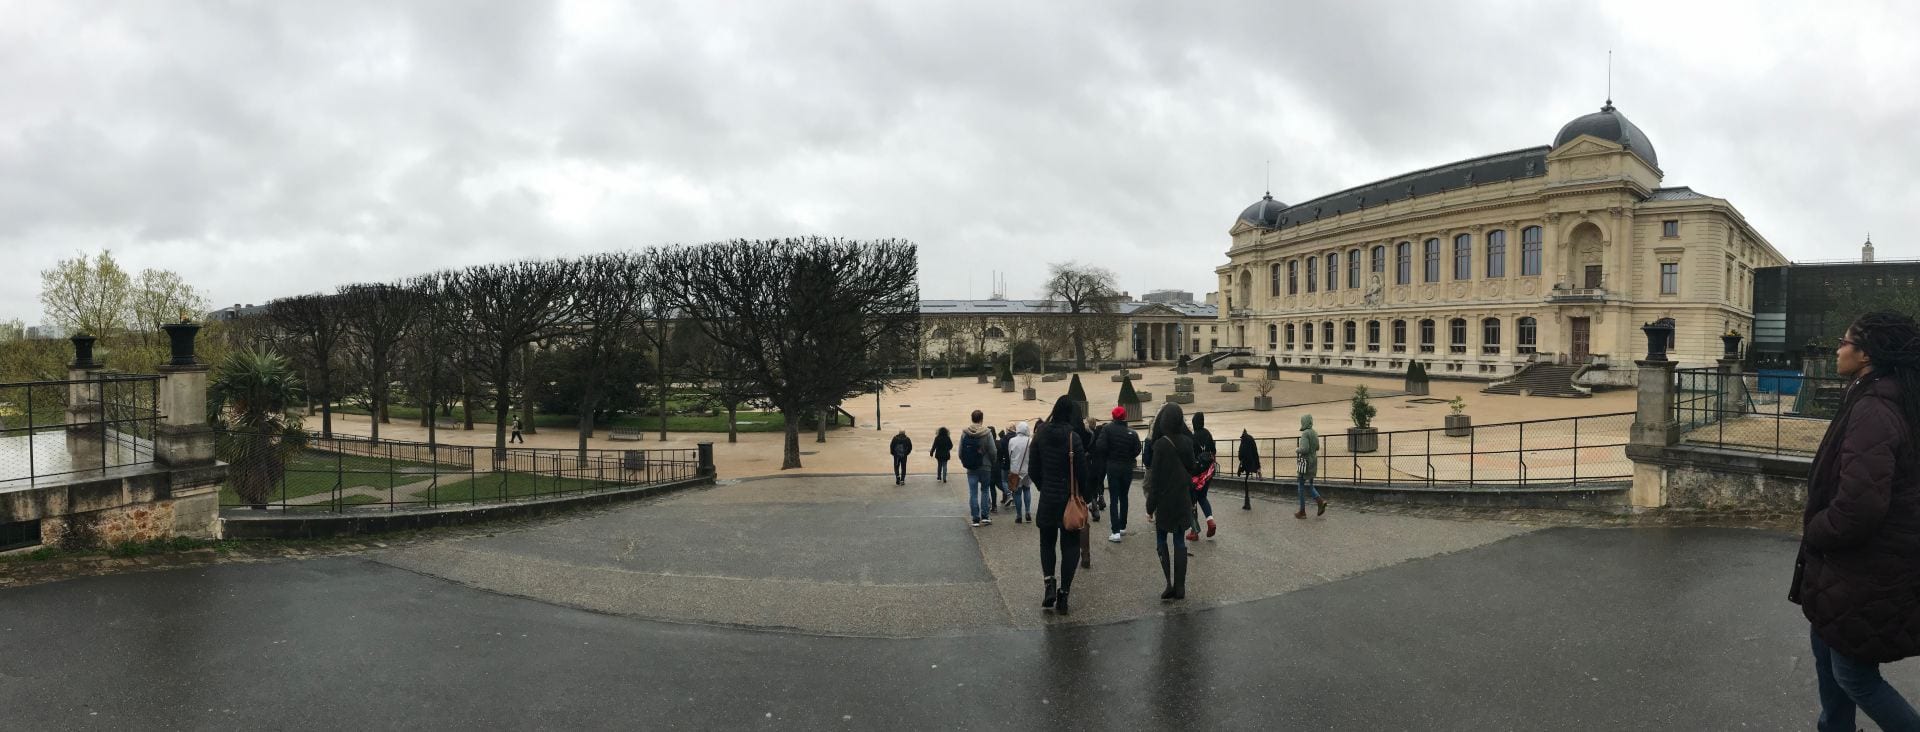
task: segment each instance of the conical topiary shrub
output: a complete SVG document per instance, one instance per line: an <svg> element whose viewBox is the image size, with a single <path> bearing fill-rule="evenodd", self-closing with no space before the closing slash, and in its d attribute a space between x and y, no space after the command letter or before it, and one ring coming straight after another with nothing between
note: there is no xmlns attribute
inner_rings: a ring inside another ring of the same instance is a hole
<svg viewBox="0 0 1920 732"><path fill-rule="evenodd" d="M1423 365L1418 361L1410 361L1407 373L1405 377L1404 390L1410 394L1417 395L1425 395L1429 393L1429 377Z"/></svg>
<svg viewBox="0 0 1920 732"><path fill-rule="evenodd" d="M1141 409L1141 401L1130 380L1124 380L1118 395L1117 405L1127 410L1128 421L1139 419Z"/></svg>
<svg viewBox="0 0 1920 732"><path fill-rule="evenodd" d="M1087 397L1078 374L1074 374L1071 379L1065 399L1075 403L1082 418L1087 415Z"/></svg>

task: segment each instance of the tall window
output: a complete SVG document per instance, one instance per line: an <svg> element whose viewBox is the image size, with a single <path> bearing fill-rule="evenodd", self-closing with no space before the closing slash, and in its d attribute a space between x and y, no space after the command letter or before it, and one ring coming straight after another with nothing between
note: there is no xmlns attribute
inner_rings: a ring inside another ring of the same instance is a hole
<svg viewBox="0 0 1920 732"><path fill-rule="evenodd" d="M1315 334L1315 329L1311 323L1304 323L1301 327L1303 342L1303 349L1309 351L1314 350Z"/></svg>
<svg viewBox="0 0 1920 732"><path fill-rule="evenodd" d="M1339 254L1336 252L1326 254L1326 289L1331 292L1338 288L1338 276Z"/></svg>
<svg viewBox="0 0 1920 732"><path fill-rule="evenodd" d="M1290 350L1294 349L1296 344L1295 335L1295 326L1291 323L1284 325L1285 342L1286 348Z"/></svg>
<svg viewBox="0 0 1920 732"><path fill-rule="evenodd" d="M1430 238L1424 242L1424 282L1432 283L1440 281L1441 267L1440 263L1441 243L1438 238Z"/></svg>
<svg viewBox="0 0 1920 732"><path fill-rule="evenodd" d="M1395 353L1403 353L1406 351L1407 339L1407 325L1405 320L1395 320L1392 324L1392 351Z"/></svg>
<svg viewBox="0 0 1920 732"><path fill-rule="evenodd" d="M1537 225L1523 228L1522 237L1521 276L1537 276L1541 274L1542 268L1542 241L1543 229Z"/></svg>
<svg viewBox="0 0 1920 732"><path fill-rule="evenodd" d="M1344 350L1349 351L1356 350L1356 339L1357 325L1355 321L1348 320L1344 324Z"/></svg>
<svg viewBox="0 0 1920 732"><path fill-rule="evenodd" d="M1486 355L1496 355L1500 354L1501 332L1501 322L1499 318L1489 317L1482 320L1483 335L1482 344L1482 353Z"/></svg>
<svg viewBox="0 0 1920 732"><path fill-rule="evenodd" d="M1360 288L1361 268L1361 252L1358 248L1348 251L1347 272L1347 288L1356 289Z"/></svg>
<svg viewBox="0 0 1920 732"><path fill-rule="evenodd" d="M1486 254L1486 276L1490 278L1497 278L1504 277L1505 259L1506 253L1505 232L1501 230L1494 230L1487 235Z"/></svg>
<svg viewBox="0 0 1920 732"><path fill-rule="evenodd" d="M1287 295L1293 295L1298 294L1298 260L1291 260L1286 263L1287 271Z"/></svg>
<svg viewBox="0 0 1920 732"><path fill-rule="evenodd" d="M1305 259L1306 266L1305 271L1306 292L1311 293L1317 292L1318 270L1318 264L1319 260L1317 256L1310 256Z"/></svg>
<svg viewBox="0 0 1920 732"><path fill-rule="evenodd" d="M1662 223L1662 236L1670 238L1679 236L1679 221L1677 220L1664 220Z"/></svg>
<svg viewBox="0 0 1920 732"><path fill-rule="evenodd" d="M1420 332L1420 353L1433 353L1435 349L1435 321L1431 319L1422 319L1419 324Z"/></svg>
<svg viewBox="0 0 1920 732"><path fill-rule="evenodd" d="M1449 352L1453 354L1462 354L1466 353L1467 329L1467 321L1462 318L1454 318L1449 321Z"/></svg>
<svg viewBox="0 0 1920 732"><path fill-rule="evenodd" d="M1376 320L1368 321L1366 328L1367 340L1367 346L1366 350L1369 352L1379 352L1381 344L1381 326L1380 322Z"/></svg>
<svg viewBox="0 0 1920 732"><path fill-rule="evenodd" d="M1519 354L1531 354L1536 352L1537 332L1537 323L1533 317L1522 317L1517 320L1516 328L1517 332L1516 349Z"/></svg>
<svg viewBox="0 0 1920 732"><path fill-rule="evenodd" d="M1660 263L1660 292L1664 295L1674 295L1678 293L1678 263Z"/></svg>
<svg viewBox="0 0 1920 732"><path fill-rule="evenodd" d="M1471 278L1471 237L1466 234L1459 234L1454 239L1453 248L1454 268L1453 279L1458 280L1467 280Z"/></svg>
<svg viewBox="0 0 1920 732"><path fill-rule="evenodd" d="M1270 267L1270 296L1278 296L1280 293L1280 281L1281 265L1278 263L1273 263Z"/></svg>
<svg viewBox="0 0 1920 732"><path fill-rule="evenodd" d="M1277 348L1278 344L1278 324L1269 324L1268 329L1268 349L1273 350Z"/></svg>
<svg viewBox="0 0 1920 732"><path fill-rule="evenodd" d="M1322 339L1326 346L1327 350L1332 350L1335 342L1335 324L1331 321L1325 321L1322 326Z"/></svg>
<svg viewBox="0 0 1920 732"><path fill-rule="evenodd" d="M1399 242L1396 247L1396 284L1402 285L1411 284L1411 242Z"/></svg>
<svg viewBox="0 0 1920 732"><path fill-rule="evenodd" d="M1380 274L1384 275L1386 264L1386 247L1383 245L1375 245L1371 251L1371 272L1375 274Z"/></svg>

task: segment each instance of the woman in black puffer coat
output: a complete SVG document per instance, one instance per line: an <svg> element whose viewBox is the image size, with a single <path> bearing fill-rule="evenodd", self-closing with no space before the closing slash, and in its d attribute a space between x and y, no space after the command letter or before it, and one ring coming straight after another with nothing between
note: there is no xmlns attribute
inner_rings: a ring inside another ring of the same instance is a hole
<svg viewBox="0 0 1920 732"><path fill-rule="evenodd" d="M1195 440L1184 421L1179 404L1169 402L1163 406L1153 422L1149 437L1152 447L1145 490L1147 519L1155 526L1157 554L1167 585L1161 596L1163 600L1183 599L1188 562L1184 533L1195 515L1191 494L1193 477L1202 470ZM1169 536L1174 544L1170 555Z"/></svg>
<svg viewBox="0 0 1920 732"><path fill-rule="evenodd" d="M1819 730L1852 730L1857 709L1887 730L1920 730L1920 714L1880 676L1878 665L1920 654L1920 449L1911 430L1920 425L1920 329L1910 317L1892 313L1869 313L1850 326L1837 351L1837 372L1851 379L1841 406L1820 444L1812 465L1803 520L1803 539L1789 595L1809 621L1821 707Z"/></svg>
<svg viewBox="0 0 1920 732"><path fill-rule="evenodd" d="M1079 431L1077 412L1073 402L1064 399L1056 402L1050 415L1033 438L1028 454L1028 470L1039 495L1032 519L1039 529L1045 590L1042 607L1063 615L1069 612L1068 597L1079 559L1083 529L1071 532L1061 525L1071 491L1079 491L1083 499L1090 502L1091 468L1086 444ZM1055 579L1056 558L1060 572L1058 584Z"/></svg>

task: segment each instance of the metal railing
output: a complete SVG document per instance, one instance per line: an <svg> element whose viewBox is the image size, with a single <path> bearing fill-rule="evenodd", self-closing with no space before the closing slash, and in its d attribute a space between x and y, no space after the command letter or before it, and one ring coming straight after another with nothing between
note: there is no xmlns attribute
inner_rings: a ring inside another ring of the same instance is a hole
<svg viewBox="0 0 1920 732"><path fill-rule="evenodd" d="M1843 398L1848 379L1838 377L1808 376L1794 371L1724 372L1714 367L1675 370L1673 419L1685 442L1729 449L1781 454L1813 454Z"/></svg>
<svg viewBox="0 0 1920 732"><path fill-rule="evenodd" d="M1317 479L1332 483L1462 488L1567 485L1626 481L1632 478L1632 463L1625 453L1635 413L1623 413L1479 425L1464 428L1460 436L1450 436L1444 428L1378 432L1370 437L1331 431L1320 434ZM1295 437L1255 438L1265 476L1290 481L1295 473ZM1238 438L1218 438L1220 473L1225 474L1238 470Z"/></svg>
<svg viewBox="0 0 1920 732"><path fill-rule="evenodd" d="M158 422L163 418L158 409L161 376L103 373L90 378L0 384L0 489L27 487L55 480L65 481L100 474L111 469L152 463Z"/></svg>
<svg viewBox="0 0 1920 732"><path fill-rule="evenodd" d="M526 448L497 449L356 438L224 432L217 443L221 460L229 463L229 476L221 494L221 507L326 512L421 509L459 505L495 504L605 491L690 479L700 474L697 448L637 450L585 450Z"/></svg>

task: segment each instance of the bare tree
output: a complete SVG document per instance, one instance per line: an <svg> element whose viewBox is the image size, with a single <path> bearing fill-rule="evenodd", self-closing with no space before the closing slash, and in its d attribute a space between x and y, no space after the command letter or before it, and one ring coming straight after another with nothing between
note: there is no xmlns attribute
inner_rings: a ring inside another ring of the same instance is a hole
<svg viewBox="0 0 1920 732"><path fill-rule="evenodd" d="M579 264L573 260L557 259L476 266L453 272L446 282L448 294L457 300L465 316L462 329L473 350L475 365L491 378L494 393L495 449L505 449L515 372L515 360L524 346L558 333L573 322L569 291L577 286Z"/></svg>
<svg viewBox="0 0 1920 732"><path fill-rule="evenodd" d="M1113 273L1102 268L1067 262L1050 265L1050 274L1046 287L1046 295L1052 307L1067 317L1076 370L1086 369L1089 340L1097 338L1112 339L1123 319L1117 311L1120 300Z"/></svg>
<svg viewBox="0 0 1920 732"><path fill-rule="evenodd" d="M689 325L673 329L673 352L677 361L675 371L681 380L694 384L709 399L725 408L728 416L728 442L737 443L738 408L760 397L759 385L738 366L743 360L726 347L715 341L700 328Z"/></svg>
<svg viewBox="0 0 1920 732"><path fill-rule="evenodd" d="M573 300L572 338L580 356L573 376L582 380L577 408L578 420L578 448L584 457L593 430L593 418L605 393L604 380L612 365L633 350L642 339L636 331L650 315L657 315L658 298L647 274L647 261L643 256L625 252L588 256L578 262L577 286Z"/></svg>
<svg viewBox="0 0 1920 732"><path fill-rule="evenodd" d="M340 296L309 294L275 300L268 304L268 317L282 335L281 341L289 350L296 365L307 373L308 395L319 399L322 412L322 436L331 437L331 406L337 396L335 374L342 345L347 333L345 312Z"/></svg>
<svg viewBox="0 0 1920 732"><path fill-rule="evenodd" d="M395 360L403 339L407 337L411 326L420 318L422 303L417 293L402 286L382 284L344 286L339 291L340 304L344 311L344 328L349 336L346 340L347 349L365 382L370 402L371 438L379 439L380 425L387 422Z"/></svg>

